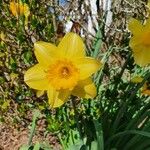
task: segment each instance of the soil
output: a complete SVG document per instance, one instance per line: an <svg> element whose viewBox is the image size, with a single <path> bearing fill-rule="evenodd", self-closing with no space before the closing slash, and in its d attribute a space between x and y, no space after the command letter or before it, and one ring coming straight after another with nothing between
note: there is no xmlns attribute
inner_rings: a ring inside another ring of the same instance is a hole
<svg viewBox="0 0 150 150"><path fill-rule="evenodd" d="M20 147L21 146L28 143L29 137L29 129L27 128L23 128L23 127L18 130L15 128L11 127L8 125L4 124L0 124L0 150L18 150ZM39 127L36 130L36 134L35 134L33 139L33 143L36 143L37 141L43 143L43 142L47 143L51 145L53 150L61 150L61 147L59 143L58 144L58 139L53 135L49 133L46 135L44 135L44 131L41 131Z"/></svg>

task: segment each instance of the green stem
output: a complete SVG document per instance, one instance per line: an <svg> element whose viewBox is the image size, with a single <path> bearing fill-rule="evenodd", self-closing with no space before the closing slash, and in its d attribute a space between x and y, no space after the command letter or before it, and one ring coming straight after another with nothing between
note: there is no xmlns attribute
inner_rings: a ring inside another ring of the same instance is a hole
<svg viewBox="0 0 150 150"><path fill-rule="evenodd" d="M112 93L116 92L115 91L118 87L120 82L118 81L120 81L125 70L127 66L131 56L131 54L129 54L120 72L117 76L118 83L117 81L116 83L113 89L114 89Z"/></svg>
<svg viewBox="0 0 150 150"><path fill-rule="evenodd" d="M65 150L66 148L64 141L62 139L60 134L58 134L58 137L60 142L62 146L62 149Z"/></svg>
<svg viewBox="0 0 150 150"><path fill-rule="evenodd" d="M82 131L81 126L79 122L78 115L79 117L79 114L76 108L76 102L75 104L76 97L74 96L72 96L72 101L73 107L75 114L75 120L77 124L77 128L79 132L80 138L81 139L83 139L82 135Z"/></svg>

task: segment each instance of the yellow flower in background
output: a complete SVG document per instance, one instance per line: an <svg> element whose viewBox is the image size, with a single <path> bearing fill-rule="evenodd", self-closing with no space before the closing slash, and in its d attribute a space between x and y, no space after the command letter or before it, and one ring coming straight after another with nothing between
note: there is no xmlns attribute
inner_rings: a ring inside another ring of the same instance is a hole
<svg viewBox="0 0 150 150"><path fill-rule="evenodd" d="M5 39L5 37L6 37L4 33L4 32L1 31L0 37L0 41L3 46Z"/></svg>
<svg viewBox="0 0 150 150"><path fill-rule="evenodd" d="M29 16L30 12L28 5L25 3L17 3L13 1L11 2L10 3L10 11L11 11L13 15L17 17L17 16L22 15Z"/></svg>
<svg viewBox="0 0 150 150"><path fill-rule="evenodd" d="M150 97L150 83L148 82L147 82L143 85L142 90L143 91L141 91L143 95L149 95Z"/></svg>
<svg viewBox="0 0 150 150"><path fill-rule="evenodd" d="M4 42L6 38L6 36L3 31L1 31L0 36L0 44L3 45L4 45Z"/></svg>
<svg viewBox="0 0 150 150"><path fill-rule="evenodd" d="M22 2L16 3L15 1L11 1L13 2L10 2L10 6L9 7L12 14L16 17L23 15L25 16L25 21L27 24L28 20L28 16L30 15L30 11L29 6L25 3L20 3Z"/></svg>
<svg viewBox="0 0 150 150"><path fill-rule="evenodd" d="M90 77L94 73L102 66L101 62L90 57L86 57L84 44L81 38L77 34L69 32L71 33L66 34L58 46L56 46L50 43L39 41L34 44L35 52L36 57L39 63L29 69L25 74L24 80L28 86L34 89L38 90L47 91L50 106L54 108L54 107L58 107L65 103L71 94L83 98L94 98L97 94L95 86Z"/></svg>
<svg viewBox="0 0 150 150"><path fill-rule="evenodd" d="M141 66L145 66L149 64L150 64L150 20L149 18L146 22L146 24L142 25L140 22L135 19L131 18L133 19L130 19L128 26L129 29L133 35L130 40L130 43L129 44L132 49L135 62L137 64Z"/></svg>
<svg viewBox="0 0 150 150"><path fill-rule="evenodd" d="M149 95L150 97L150 84L147 80L142 87L141 90L141 94L144 95ZM144 78L140 77L141 76L137 76L133 78L132 81L132 82L137 83L141 83L142 82Z"/></svg>
<svg viewBox="0 0 150 150"><path fill-rule="evenodd" d="M130 80L134 83L139 83L143 81L143 78L139 76L135 76L135 77L132 78L134 79Z"/></svg>
<svg viewBox="0 0 150 150"><path fill-rule="evenodd" d="M5 39L5 35L3 31L1 31L0 38L3 42Z"/></svg>
<svg viewBox="0 0 150 150"><path fill-rule="evenodd" d="M148 0L148 4L147 5L149 8L150 11L150 0Z"/></svg>

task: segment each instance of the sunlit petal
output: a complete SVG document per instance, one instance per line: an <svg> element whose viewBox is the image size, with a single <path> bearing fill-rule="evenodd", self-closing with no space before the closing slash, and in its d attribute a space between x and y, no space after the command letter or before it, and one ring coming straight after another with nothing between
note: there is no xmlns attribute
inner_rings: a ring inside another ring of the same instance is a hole
<svg viewBox="0 0 150 150"><path fill-rule="evenodd" d="M39 97L43 96L45 91L43 90L39 90L36 92L36 96Z"/></svg>
<svg viewBox="0 0 150 150"><path fill-rule="evenodd" d="M83 98L94 98L96 96L97 92L96 88L94 84L90 78L87 78L89 79L79 81L78 85L76 86L72 92L72 95L77 96Z"/></svg>
<svg viewBox="0 0 150 150"><path fill-rule="evenodd" d="M49 64L53 63L54 60L56 56L57 47L54 45L50 43L39 41L35 43L34 42L35 54L37 59L39 63L43 65L44 66L49 66Z"/></svg>
<svg viewBox="0 0 150 150"><path fill-rule="evenodd" d="M97 71L102 67L102 63L100 61L96 60L93 58L88 57L84 57L84 58L77 59L75 63L76 63L78 70L79 68L80 75L80 79L82 80L87 78Z"/></svg>
<svg viewBox="0 0 150 150"><path fill-rule="evenodd" d="M144 65L150 64L150 54L149 56L150 52L150 48L143 45L138 45L134 47L133 54L136 65L137 64L141 66L146 66Z"/></svg>
<svg viewBox="0 0 150 150"><path fill-rule="evenodd" d="M85 47L83 42L80 36L74 33L73 33L69 32L71 33L66 34L58 46L60 56L69 58L73 59L77 57L84 57L85 55Z"/></svg>
<svg viewBox="0 0 150 150"><path fill-rule="evenodd" d="M51 108L54 108L59 107L64 104L67 100L70 94L70 91L68 90L55 90L55 89L51 87L47 92L48 96L48 101L50 105Z"/></svg>
<svg viewBox="0 0 150 150"><path fill-rule="evenodd" d="M26 72L24 78L25 83L30 87L34 89L40 90L44 90L48 89L49 83L47 79L44 71L42 67L40 67L42 66L38 64L32 67L28 70Z"/></svg>
<svg viewBox="0 0 150 150"><path fill-rule="evenodd" d="M141 34L141 32L143 29L142 24L140 23L141 22L133 18L132 17L129 21L128 26L129 30L133 33L134 36L138 34L136 33Z"/></svg>

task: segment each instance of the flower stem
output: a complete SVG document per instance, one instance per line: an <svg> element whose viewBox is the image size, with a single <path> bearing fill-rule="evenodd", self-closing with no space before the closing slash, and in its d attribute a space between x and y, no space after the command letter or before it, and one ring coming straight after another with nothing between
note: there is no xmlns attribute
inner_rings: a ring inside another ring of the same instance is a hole
<svg viewBox="0 0 150 150"><path fill-rule="evenodd" d="M83 139L82 132L81 125L79 121L79 117L78 119L79 114L76 107L76 103L75 102L77 97L73 96L70 98L72 99L72 103L75 115L75 119L77 126L78 131L80 136L80 139Z"/></svg>

